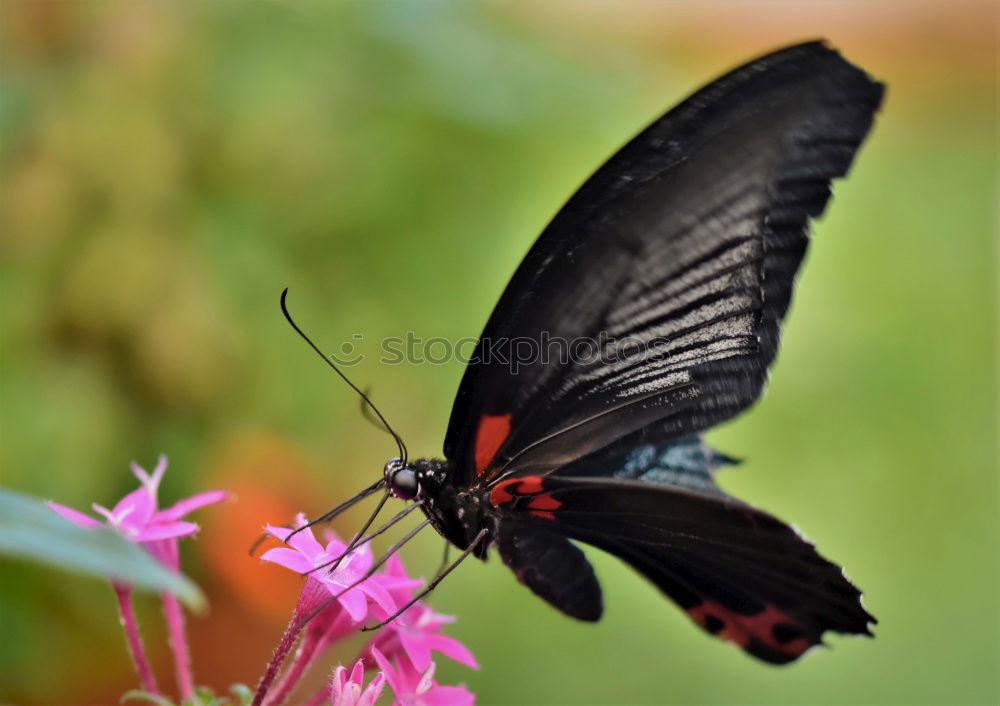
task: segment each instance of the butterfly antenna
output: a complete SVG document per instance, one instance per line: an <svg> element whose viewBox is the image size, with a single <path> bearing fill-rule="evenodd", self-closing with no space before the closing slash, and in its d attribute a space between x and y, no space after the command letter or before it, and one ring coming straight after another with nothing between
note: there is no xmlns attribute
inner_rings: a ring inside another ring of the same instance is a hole
<svg viewBox="0 0 1000 706"><path fill-rule="evenodd" d="M348 386L358 394L363 401L374 413L388 432L392 435L397 444L400 457L405 465L408 460L408 452L404 442L373 403L365 392L358 388L334 362L318 348L316 344L306 335L293 319L288 310L286 302L288 291L286 287L282 292L280 299L281 309L287 321L292 327L308 344L341 378Z"/></svg>
<svg viewBox="0 0 1000 706"><path fill-rule="evenodd" d="M390 432L381 421L373 415L369 407L364 400L359 398L360 412L364 419L380 430ZM371 392L371 386L366 386L363 390L365 396L370 398Z"/></svg>

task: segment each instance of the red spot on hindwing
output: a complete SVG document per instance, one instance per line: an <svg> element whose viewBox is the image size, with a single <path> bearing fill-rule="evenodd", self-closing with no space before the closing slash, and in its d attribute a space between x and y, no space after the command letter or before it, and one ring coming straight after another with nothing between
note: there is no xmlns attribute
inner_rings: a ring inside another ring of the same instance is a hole
<svg viewBox="0 0 1000 706"><path fill-rule="evenodd" d="M559 508L562 504L560 501L547 494L541 494L532 498L528 504L528 508L539 510L553 510Z"/></svg>
<svg viewBox="0 0 1000 706"><path fill-rule="evenodd" d="M508 491L509 486L520 484L520 479L511 479L500 482L491 489L490 496L490 501L495 507L505 503L513 501L515 496Z"/></svg>
<svg viewBox="0 0 1000 706"><path fill-rule="evenodd" d="M539 476L528 476L520 479L520 485L517 490L520 495L538 494L544 492L543 485L543 479Z"/></svg>
<svg viewBox="0 0 1000 706"><path fill-rule="evenodd" d="M718 637L734 642L744 649L750 648L753 643L760 643L793 659L799 656L816 642L798 630L794 619L773 605L767 605L765 610L753 615L744 615L731 610L712 600L705 601L688 609L688 613L694 621ZM792 634L783 640L779 638L776 628L783 628Z"/></svg>
<svg viewBox="0 0 1000 706"><path fill-rule="evenodd" d="M485 472L508 436L511 428L511 413L500 415L483 415L480 419L476 434L474 451L477 474L481 475Z"/></svg>
<svg viewBox="0 0 1000 706"><path fill-rule="evenodd" d="M544 490L543 479L538 476L529 476L524 478L509 479L501 482L494 486L490 493L490 502L496 506L512 502L519 498L527 499L526 507L532 515L545 519L556 519L552 511L561 507L562 503Z"/></svg>

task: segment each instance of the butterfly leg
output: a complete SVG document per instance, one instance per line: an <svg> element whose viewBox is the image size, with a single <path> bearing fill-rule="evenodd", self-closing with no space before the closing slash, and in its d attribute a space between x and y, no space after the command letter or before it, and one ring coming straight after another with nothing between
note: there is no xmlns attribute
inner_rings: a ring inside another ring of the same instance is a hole
<svg viewBox="0 0 1000 706"><path fill-rule="evenodd" d="M444 547L442 559L440 564L436 572L435 571L435 576L440 576L448 564L451 545L451 543L446 540L444 543Z"/></svg>
<svg viewBox="0 0 1000 706"><path fill-rule="evenodd" d="M305 625L329 604L370 578L397 551L430 523L430 519L426 519L418 525L393 545L376 561L369 567L368 571L359 578L336 594L325 600L310 613L306 617L301 624Z"/></svg>
<svg viewBox="0 0 1000 706"><path fill-rule="evenodd" d="M433 591L440 582L469 556L483 541L489 533L489 528L484 527L457 559L436 576L427 586L396 612L378 624L361 628L362 631L374 631L393 621L417 602Z"/></svg>

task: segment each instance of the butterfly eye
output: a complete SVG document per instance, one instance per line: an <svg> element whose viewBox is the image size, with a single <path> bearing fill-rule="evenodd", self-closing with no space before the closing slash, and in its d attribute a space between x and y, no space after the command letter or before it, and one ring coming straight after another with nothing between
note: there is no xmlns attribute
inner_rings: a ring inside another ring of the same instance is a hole
<svg viewBox="0 0 1000 706"><path fill-rule="evenodd" d="M390 482L390 488L395 496L402 499L407 500L413 499L418 493L419 486L416 475L410 468L405 468L396 472L393 476Z"/></svg>
<svg viewBox="0 0 1000 706"><path fill-rule="evenodd" d="M411 500L417 496L419 489L419 485L416 474L411 468L404 466L401 460L397 458L393 458L386 464L384 472L387 485L393 496L405 500Z"/></svg>

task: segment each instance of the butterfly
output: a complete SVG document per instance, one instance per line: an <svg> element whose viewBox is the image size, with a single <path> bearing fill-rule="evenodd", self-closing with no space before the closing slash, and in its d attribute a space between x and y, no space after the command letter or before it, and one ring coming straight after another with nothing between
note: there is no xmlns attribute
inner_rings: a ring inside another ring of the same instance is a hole
<svg viewBox="0 0 1000 706"><path fill-rule="evenodd" d="M649 580L704 630L771 664L791 663L831 632L870 635L875 619L862 605L860 591L790 525L722 491L713 478L717 468L735 461L706 445L700 434L748 409L761 395L779 344L780 329L809 240L809 220L824 212L832 179L845 175L880 106L884 87L822 42L808 42L761 56L706 85L646 128L598 169L559 211L521 262L489 319L459 386L446 435L443 459L409 460L400 438L401 455L387 462L381 479L343 507L380 488L393 497L415 502L435 529L463 553L428 586L428 591L469 554L485 559L491 546L526 587L569 617L595 622L603 613L601 587L577 541L613 554ZM554 340L589 351L549 350ZM511 350L535 350L512 365Z"/></svg>

